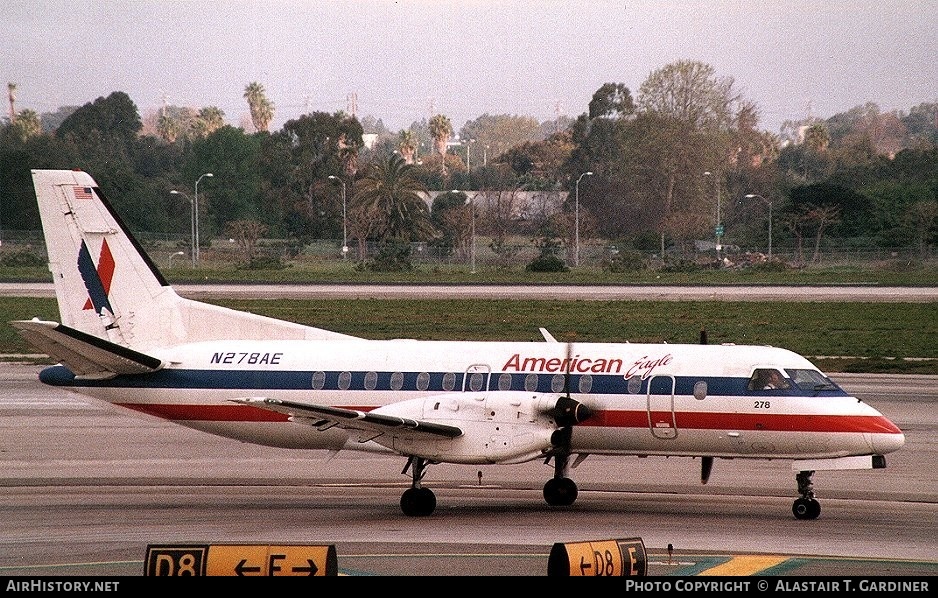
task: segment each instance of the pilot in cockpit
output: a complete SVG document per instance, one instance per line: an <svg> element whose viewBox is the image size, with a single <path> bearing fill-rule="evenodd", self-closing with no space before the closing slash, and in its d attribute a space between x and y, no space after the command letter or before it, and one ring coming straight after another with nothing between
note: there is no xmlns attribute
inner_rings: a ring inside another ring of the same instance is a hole
<svg viewBox="0 0 938 598"><path fill-rule="evenodd" d="M790 385L777 369L756 369L748 385L749 390L761 390L788 389Z"/></svg>

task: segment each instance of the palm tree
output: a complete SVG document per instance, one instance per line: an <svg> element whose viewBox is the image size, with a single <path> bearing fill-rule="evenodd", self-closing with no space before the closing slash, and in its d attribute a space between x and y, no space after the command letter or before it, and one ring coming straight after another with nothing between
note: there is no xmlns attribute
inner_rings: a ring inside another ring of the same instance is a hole
<svg viewBox="0 0 938 598"><path fill-rule="evenodd" d="M8 90L9 112L9 120L11 124L15 121L16 114L15 111L15 101L16 95L15 93L17 85L11 82L8 82Z"/></svg>
<svg viewBox="0 0 938 598"><path fill-rule="evenodd" d="M453 127L448 117L439 114L432 117L429 123L429 130L431 135L434 140L435 146L438 153L445 158L448 141L453 132Z"/></svg>
<svg viewBox="0 0 938 598"><path fill-rule="evenodd" d="M413 164L418 141L415 133L410 129L405 130L401 130L399 134L399 149L407 164Z"/></svg>
<svg viewBox="0 0 938 598"><path fill-rule="evenodd" d="M252 82L245 89L244 96L248 102L253 125L257 131L268 131L270 123L273 117L273 104L266 96L264 88L260 83Z"/></svg>
<svg viewBox="0 0 938 598"><path fill-rule="evenodd" d="M42 132L42 128L39 114L30 109L25 109L16 114L16 119L12 124L11 128L21 141L38 135Z"/></svg>
<svg viewBox="0 0 938 598"><path fill-rule="evenodd" d="M425 186L414 177L414 166L406 163L401 156L393 154L386 159L377 161L371 164L366 173L356 184L356 191L354 201L360 209L374 213L382 222L376 232L383 242L403 242L429 240L436 236L437 232L431 220L428 207L420 192L426 192Z"/></svg>
<svg viewBox="0 0 938 598"><path fill-rule="evenodd" d="M224 126L224 112L216 106L208 106L201 109L194 121L193 126L196 136L203 138Z"/></svg>

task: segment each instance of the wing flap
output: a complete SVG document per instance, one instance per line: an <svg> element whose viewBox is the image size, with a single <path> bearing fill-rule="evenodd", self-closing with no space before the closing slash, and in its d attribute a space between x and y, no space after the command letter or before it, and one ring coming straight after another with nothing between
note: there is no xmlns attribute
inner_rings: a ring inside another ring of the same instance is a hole
<svg viewBox="0 0 938 598"><path fill-rule="evenodd" d="M399 435L403 430L408 436L423 435L434 437L455 438L462 435L463 431L458 427L383 414L371 413L355 410L259 397L232 400L239 403L267 409L290 416L295 421L304 421L318 428L337 426L344 429L375 433L374 438L381 434Z"/></svg>
<svg viewBox="0 0 938 598"><path fill-rule="evenodd" d="M89 378L107 378L122 374L141 374L153 372L161 368L164 364L162 360L80 331L56 322L35 319L29 320L12 321L11 324L29 344L66 366L78 377Z"/></svg>

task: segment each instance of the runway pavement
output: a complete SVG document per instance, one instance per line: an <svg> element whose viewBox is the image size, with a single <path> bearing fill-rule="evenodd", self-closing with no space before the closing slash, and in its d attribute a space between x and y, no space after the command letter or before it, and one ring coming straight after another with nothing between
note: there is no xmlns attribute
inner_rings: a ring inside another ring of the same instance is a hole
<svg viewBox="0 0 938 598"><path fill-rule="evenodd" d="M548 508L540 492L552 469L538 462L512 466L431 465L424 483L438 494L438 508L431 518L403 517L397 503L409 479L401 474L403 458L267 448L235 442L118 409L71 392L41 385L35 378L41 366L0 363L0 575L140 575L149 543L272 544L334 544L343 575L546 575L547 555L555 543L641 537L650 555L650 576L705 575L738 566L741 575L938 575L938 395L935 376L834 375L836 380L881 410L907 432L907 446L888 456L886 470L818 472L814 480L823 511L818 521L797 521L790 515L796 481L787 461L717 460L708 485L700 485L697 459L590 457L572 472L582 492L572 508ZM666 545L676 547L669 562Z"/></svg>

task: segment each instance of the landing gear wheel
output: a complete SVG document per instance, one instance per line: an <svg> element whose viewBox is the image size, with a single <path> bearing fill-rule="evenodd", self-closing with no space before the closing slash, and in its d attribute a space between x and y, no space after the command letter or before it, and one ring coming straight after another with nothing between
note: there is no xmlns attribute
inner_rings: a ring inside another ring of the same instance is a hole
<svg viewBox="0 0 938 598"><path fill-rule="evenodd" d="M812 478L814 471L801 471L796 475L796 479L798 486L798 491L801 497L795 500L792 507L792 512L797 519L804 520L810 520L817 519L821 510L819 502L815 497L813 487Z"/></svg>
<svg viewBox="0 0 938 598"><path fill-rule="evenodd" d="M426 516L431 514L435 510L436 502L435 494L428 488L409 488L403 493L400 503L401 509L404 514L410 516Z"/></svg>
<svg viewBox="0 0 938 598"><path fill-rule="evenodd" d="M811 520L819 518L821 508L820 507L819 501L813 498L799 498L794 501L792 508L792 512L797 519L806 520Z"/></svg>
<svg viewBox="0 0 938 598"><path fill-rule="evenodd" d="M549 505L554 506L568 506L573 504L577 497L578 491L576 484L572 479L563 477L549 479L545 485L543 491L544 498Z"/></svg>

